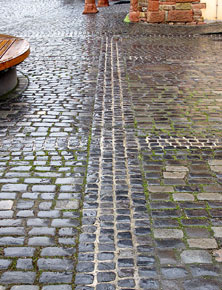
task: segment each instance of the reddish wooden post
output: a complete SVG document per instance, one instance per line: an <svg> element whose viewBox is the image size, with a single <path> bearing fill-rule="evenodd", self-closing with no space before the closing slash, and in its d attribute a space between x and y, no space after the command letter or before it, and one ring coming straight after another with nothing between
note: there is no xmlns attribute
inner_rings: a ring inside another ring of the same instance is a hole
<svg viewBox="0 0 222 290"><path fill-rule="evenodd" d="M83 14L94 14L98 12L95 2L95 0L85 0L85 5L84 9Z"/></svg>
<svg viewBox="0 0 222 290"><path fill-rule="evenodd" d="M99 0L98 3L98 7L105 7L109 6L109 0Z"/></svg>
<svg viewBox="0 0 222 290"><path fill-rule="evenodd" d="M139 22L139 19L140 13L138 9L138 0L131 0L130 5L130 7L129 18L131 22Z"/></svg>

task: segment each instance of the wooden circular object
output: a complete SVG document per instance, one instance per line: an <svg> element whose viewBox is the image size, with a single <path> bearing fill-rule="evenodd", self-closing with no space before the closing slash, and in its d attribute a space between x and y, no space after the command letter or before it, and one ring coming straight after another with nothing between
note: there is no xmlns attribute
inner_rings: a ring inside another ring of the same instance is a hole
<svg viewBox="0 0 222 290"><path fill-rule="evenodd" d="M0 71L3 71L9 68L16 66L27 58L30 52L30 48L29 43L25 40L21 38L13 37L15 36L4 35L0 34Z"/></svg>

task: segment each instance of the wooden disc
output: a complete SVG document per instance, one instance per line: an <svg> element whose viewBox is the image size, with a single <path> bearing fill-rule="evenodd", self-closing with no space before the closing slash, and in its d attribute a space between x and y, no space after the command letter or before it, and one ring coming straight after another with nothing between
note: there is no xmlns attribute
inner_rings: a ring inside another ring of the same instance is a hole
<svg viewBox="0 0 222 290"><path fill-rule="evenodd" d="M21 38L13 37L14 36L4 35L0 34L0 71L2 71L12 67L20 63L25 60L28 56L30 52L30 48L29 43L25 40Z"/></svg>

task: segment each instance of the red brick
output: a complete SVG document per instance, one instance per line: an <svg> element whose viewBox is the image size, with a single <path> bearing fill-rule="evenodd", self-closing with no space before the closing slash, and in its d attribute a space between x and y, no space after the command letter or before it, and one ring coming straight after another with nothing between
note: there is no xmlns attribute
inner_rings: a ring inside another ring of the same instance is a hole
<svg viewBox="0 0 222 290"><path fill-rule="evenodd" d="M195 4L196 3L192 4L192 8L195 9L206 9L206 3L201 3L197 4L199 3Z"/></svg>
<svg viewBox="0 0 222 290"><path fill-rule="evenodd" d="M149 0L148 3L148 11L158 11L159 9L159 1L151 1Z"/></svg>
<svg viewBox="0 0 222 290"><path fill-rule="evenodd" d="M152 12L153 11L147 13L147 21L150 23L160 23L164 22L165 18L165 13L164 11Z"/></svg>
<svg viewBox="0 0 222 290"><path fill-rule="evenodd" d="M199 0L174 0L178 3L192 3L196 2L196 3L201 1Z"/></svg>
<svg viewBox="0 0 222 290"><path fill-rule="evenodd" d="M159 2L160 5L175 5L176 3L176 1L168 1L170 2L165 1L163 2Z"/></svg>
<svg viewBox="0 0 222 290"><path fill-rule="evenodd" d="M168 12L168 16L167 21L170 22L192 22L193 20L193 14L192 10L187 10L189 11L183 10L172 10Z"/></svg>

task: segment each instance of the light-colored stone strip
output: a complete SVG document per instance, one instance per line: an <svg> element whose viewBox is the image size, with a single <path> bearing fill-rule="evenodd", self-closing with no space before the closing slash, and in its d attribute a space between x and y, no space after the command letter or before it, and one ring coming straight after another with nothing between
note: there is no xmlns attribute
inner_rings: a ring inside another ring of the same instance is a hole
<svg viewBox="0 0 222 290"><path fill-rule="evenodd" d="M116 48L117 64L118 78L119 82L120 98L120 104L122 119L123 140L124 152L125 161L126 175L126 179L128 187L128 193L130 205L130 217L131 229L133 248L134 269L135 270L134 275L135 285L135 289L140 289L139 282L139 270L137 264L137 259L138 255L137 248L135 232L135 226L134 213L132 197L132 192L130 182L129 166L128 161L127 146L126 125L124 113L123 100L123 93L121 77L120 54L119 56L119 53L118 42L116 42Z"/></svg>
<svg viewBox="0 0 222 290"><path fill-rule="evenodd" d="M96 287L98 283L97 279L98 265L98 261L97 257L99 253L99 239L101 228L100 222L101 210L100 204L101 200L101 195L102 177L103 173L102 166L104 150L104 126L105 106L106 85L107 60L108 43L108 39L106 36L105 43L105 49L104 70L103 91L103 95L101 107L101 126L100 147L101 153L99 159L99 168L98 189L98 193L97 200L98 204L97 215L96 223L94 225L96 226L96 230L95 235L96 233L95 247L94 254L95 252L94 267L95 265L93 274L94 276L94 281L92 285L92 286Z"/></svg>
<svg viewBox="0 0 222 290"><path fill-rule="evenodd" d="M118 256L117 249L118 249L117 242L117 210L116 206L117 202L116 195L116 153L115 134L115 120L116 122L115 115L115 107L114 88L114 73L113 68L114 64L113 55L113 38L111 41L111 73L112 93L112 119L112 146L113 154L112 158L113 172L112 170L113 176L113 200L114 220L114 232L115 256L114 261L116 264L116 271L117 269L118 260ZM118 281L117 283L118 275L116 275L116 283L117 285ZM117 286L116 284L116 289L119 289L118 285Z"/></svg>

